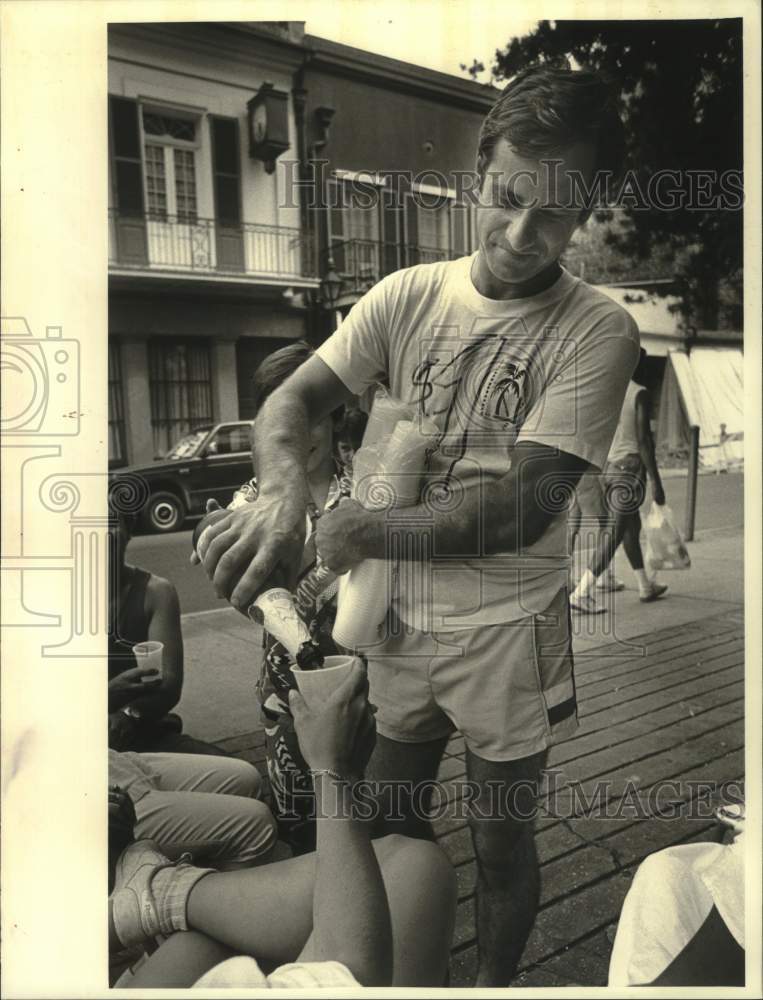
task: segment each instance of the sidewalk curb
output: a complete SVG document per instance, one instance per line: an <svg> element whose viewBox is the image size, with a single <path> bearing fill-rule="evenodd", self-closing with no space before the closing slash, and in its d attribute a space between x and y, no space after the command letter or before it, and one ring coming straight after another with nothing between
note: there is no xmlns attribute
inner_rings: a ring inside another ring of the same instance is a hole
<svg viewBox="0 0 763 1000"><path fill-rule="evenodd" d="M223 613L229 613L236 610L230 606L227 607L207 609L198 611L183 613L181 615L181 620L196 619Z"/></svg>

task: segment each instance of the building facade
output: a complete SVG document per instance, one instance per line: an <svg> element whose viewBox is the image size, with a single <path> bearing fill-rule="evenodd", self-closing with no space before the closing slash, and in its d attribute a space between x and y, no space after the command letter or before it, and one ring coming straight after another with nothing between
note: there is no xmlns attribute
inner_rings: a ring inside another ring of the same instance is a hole
<svg viewBox="0 0 763 1000"><path fill-rule="evenodd" d="M480 122L497 94L485 86L305 35L299 22L112 24L109 34L109 433L111 466L144 463L167 451L182 434L210 423L252 418L251 373L268 353L301 336L317 344L331 331L338 312L344 313L380 276L410 264L459 256L473 247L473 220L459 186L469 188Z"/></svg>
<svg viewBox="0 0 763 1000"><path fill-rule="evenodd" d="M314 214L322 266L329 260L342 280L338 304L343 312L381 276L403 267L462 256L474 247L474 213L468 193L474 188L477 141L481 122L499 93L493 88L307 35L305 43L310 52L298 80L305 97L305 140L313 163L322 164L323 172L315 181L324 210Z"/></svg>

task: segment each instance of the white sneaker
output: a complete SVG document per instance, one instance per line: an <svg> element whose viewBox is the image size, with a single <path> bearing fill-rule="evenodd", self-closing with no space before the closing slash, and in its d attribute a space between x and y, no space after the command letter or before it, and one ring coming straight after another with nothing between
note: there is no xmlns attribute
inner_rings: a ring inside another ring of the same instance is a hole
<svg viewBox="0 0 763 1000"><path fill-rule="evenodd" d="M607 609L597 604L595 597L589 593L584 595L573 593L570 597L570 607L579 613L596 615L605 613Z"/></svg>
<svg viewBox="0 0 763 1000"><path fill-rule="evenodd" d="M175 931L188 929L185 923L185 905L190 890L199 879L214 869L194 867L190 853L184 853L177 861L171 861L162 854L154 841L147 839L133 842L121 854L116 864L114 889L110 897L112 902L112 916L117 937L125 948L130 948ZM160 900L156 899L153 883L157 873L173 868L173 879L170 887L165 886Z"/></svg>
<svg viewBox="0 0 763 1000"><path fill-rule="evenodd" d="M132 842L121 854L116 865L115 885L112 894L114 926L120 942L127 948L142 944L157 935L162 930L152 889L152 881L157 872L173 865L159 850L155 843L149 839Z"/></svg>
<svg viewBox="0 0 763 1000"><path fill-rule="evenodd" d="M653 602L663 596L668 589L668 586L664 584L658 584L651 580L649 590L645 592L641 591L640 594L640 601L644 603Z"/></svg>
<svg viewBox="0 0 763 1000"><path fill-rule="evenodd" d="M604 592L618 592L625 589L625 583L614 575L611 573L606 575L603 579L597 581L596 586L597 589Z"/></svg>

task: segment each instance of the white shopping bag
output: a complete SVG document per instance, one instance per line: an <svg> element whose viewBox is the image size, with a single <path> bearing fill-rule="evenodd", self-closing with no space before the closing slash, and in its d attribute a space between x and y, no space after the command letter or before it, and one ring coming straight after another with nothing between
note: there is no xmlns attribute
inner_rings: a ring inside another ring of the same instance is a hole
<svg viewBox="0 0 763 1000"><path fill-rule="evenodd" d="M646 560L653 570L686 569L690 567L691 560L671 509L666 505L661 506L653 502L644 523L647 542Z"/></svg>

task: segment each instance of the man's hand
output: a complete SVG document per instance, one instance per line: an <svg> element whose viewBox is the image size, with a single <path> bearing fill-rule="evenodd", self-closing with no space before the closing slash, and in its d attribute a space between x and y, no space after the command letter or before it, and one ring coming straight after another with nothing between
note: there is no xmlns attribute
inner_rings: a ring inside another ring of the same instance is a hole
<svg viewBox="0 0 763 1000"><path fill-rule="evenodd" d="M221 506L215 499L211 498L206 501L205 511L205 515L217 510L222 510ZM199 538L197 542L197 546L202 552L206 551L207 534L206 536L206 529ZM197 553L196 549L193 549L190 556L190 561L191 565L199 565L202 561L201 556Z"/></svg>
<svg viewBox="0 0 763 1000"><path fill-rule="evenodd" d="M664 505L666 501L664 490L660 481L654 481L652 488L653 498L655 503L660 506Z"/></svg>
<svg viewBox="0 0 763 1000"><path fill-rule="evenodd" d="M368 702L368 680L365 666L360 659L356 659L348 676L327 701L311 707L297 690L289 691L289 703L294 719L295 730L304 759L312 770L332 770L344 777L356 779L361 776L372 752L375 741L374 710Z"/></svg>
<svg viewBox="0 0 763 1000"><path fill-rule="evenodd" d="M205 571L214 584L216 593L241 610L246 611L258 594L269 586L281 585L291 588L296 580L301 562L305 538L306 504L301 498L283 494L267 495L261 494L255 503L242 505L203 532L204 548L200 553Z"/></svg>
<svg viewBox="0 0 763 1000"><path fill-rule="evenodd" d="M324 513L318 521L316 532L316 547L322 561L333 571L338 574L344 573L363 560L369 558L384 558L385 554L385 513L368 511L355 501L346 498L332 511Z"/></svg>

